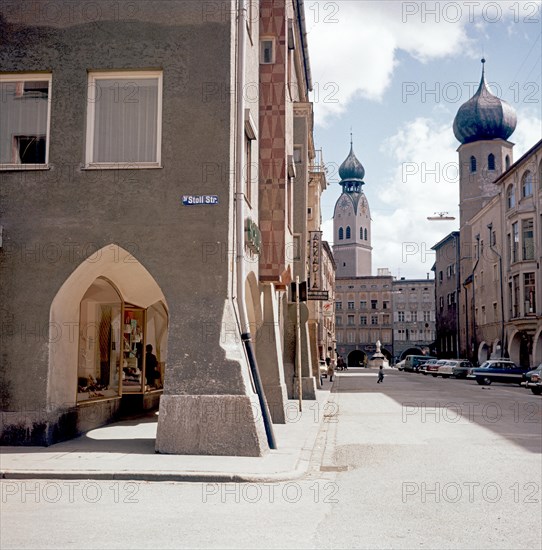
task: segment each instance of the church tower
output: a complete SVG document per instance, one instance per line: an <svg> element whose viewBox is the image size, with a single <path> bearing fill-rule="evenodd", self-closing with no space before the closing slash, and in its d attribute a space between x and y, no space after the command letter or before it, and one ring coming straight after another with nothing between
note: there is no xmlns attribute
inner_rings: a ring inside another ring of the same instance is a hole
<svg viewBox="0 0 542 550"><path fill-rule="evenodd" d="M482 75L478 89L474 96L460 107L454 120L453 129L455 136L461 144L458 149L460 174L460 229L490 200L500 189L492 183L513 163L513 144L507 140L515 130L517 119L514 109L505 101L498 98L489 91L486 84L484 65L486 59L482 59Z"/></svg>
<svg viewBox="0 0 542 550"><path fill-rule="evenodd" d="M478 308L475 299L477 288L476 278L480 276L476 271L483 243L483 235L473 233L471 219L500 192L500 187L493 182L513 164L513 144L507 140L515 130L517 119L515 111L508 103L492 94L487 88L484 69L485 59L482 59L482 74L480 83L475 95L460 107L454 120L453 129L455 136L461 144L458 149L459 161L460 235L459 276L461 285L458 296L458 306L461 313L458 318L460 352L469 358L478 356L477 344L475 332L480 320L476 318Z"/></svg>
<svg viewBox="0 0 542 550"><path fill-rule="evenodd" d="M361 163L354 154L352 141L351 148L348 156L339 168L340 183L343 191L335 206L333 219L334 225L334 240L333 253L337 265L336 278L350 278L362 276L371 276L372 270L371 220L368 202L363 190L365 170Z"/></svg>

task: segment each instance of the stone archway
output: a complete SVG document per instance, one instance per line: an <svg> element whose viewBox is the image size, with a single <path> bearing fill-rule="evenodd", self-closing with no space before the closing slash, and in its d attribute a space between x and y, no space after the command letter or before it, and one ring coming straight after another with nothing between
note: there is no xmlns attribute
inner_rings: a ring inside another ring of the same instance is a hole
<svg viewBox="0 0 542 550"><path fill-rule="evenodd" d="M488 344L484 341L482 341L479 346L477 355L478 363L481 364L488 360L489 359L491 354L491 350Z"/></svg>
<svg viewBox="0 0 542 550"><path fill-rule="evenodd" d="M110 244L97 251L78 266L63 283L52 301L49 316L49 331L50 335L47 404L50 413L60 414L64 411L71 411L70 433L59 433L58 438L63 439L107 422L118 409L120 400L100 400L77 407L78 370L80 341L80 305L83 298L96 281L106 281L118 294L123 302L145 308L154 307L151 318L153 326L157 326L156 320L162 316L167 317L168 306L164 294L158 284L146 268L130 253L118 245ZM167 345L167 329L154 329L159 356ZM82 421L82 411L87 413Z"/></svg>
<svg viewBox="0 0 542 550"><path fill-rule="evenodd" d="M383 347L381 349L381 353L385 356L391 366L392 363L392 353L387 349Z"/></svg>
<svg viewBox="0 0 542 550"><path fill-rule="evenodd" d="M526 332L517 330L511 335L509 349L510 359L518 365L527 367L530 366L530 356L533 350L533 344L529 336Z"/></svg>
<svg viewBox="0 0 542 550"><path fill-rule="evenodd" d="M535 337L533 339L533 368L537 367L538 365L542 363L542 327L535 333Z"/></svg>
<svg viewBox="0 0 542 550"><path fill-rule="evenodd" d="M424 355L421 349L417 348L409 348L402 353L400 358L401 360L405 359L408 355Z"/></svg>
<svg viewBox="0 0 542 550"><path fill-rule="evenodd" d="M352 350L348 355L347 360L347 364L348 368L361 367L365 365L366 355L364 351L358 350Z"/></svg>
<svg viewBox="0 0 542 550"><path fill-rule="evenodd" d="M491 353L490 358L498 358L505 357L505 350L502 349L501 340L497 338L493 341L493 343L490 350Z"/></svg>

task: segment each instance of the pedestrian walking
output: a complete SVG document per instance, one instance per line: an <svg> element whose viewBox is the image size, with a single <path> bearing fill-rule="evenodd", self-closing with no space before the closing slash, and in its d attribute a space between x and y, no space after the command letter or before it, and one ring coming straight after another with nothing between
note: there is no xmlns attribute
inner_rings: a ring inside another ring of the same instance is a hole
<svg viewBox="0 0 542 550"><path fill-rule="evenodd" d="M330 382L333 382L333 377L335 370L335 362L334 360L330 360L330 361L328 364L328 368L327 372Z"/></svg>
<svg viewBox="0 0 542 550"><path fill-rule="evenodd" d="M380 366L380 368L378 374L378 378L377 383L382 383L384 378L384 375L383 366Z"/></svg>

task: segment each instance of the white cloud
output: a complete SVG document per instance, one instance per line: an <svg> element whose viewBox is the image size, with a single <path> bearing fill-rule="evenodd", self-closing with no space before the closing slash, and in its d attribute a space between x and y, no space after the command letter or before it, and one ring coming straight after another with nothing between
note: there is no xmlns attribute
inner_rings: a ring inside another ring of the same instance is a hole
<svg viewBox="0 0 542 550"><path fill-rule="evenodd" d="M518 121L516 129L510 140L516 144L514 151L514 159L518 159L534 145L541 138L542 120L540 113L540 106L536 108L522 108L517 110L517 115Z"/></svg>
<svg viewBox="0 0 542 550"><path fill-rule="evenodd" d="M391 169L378 194L379 201L389 207L385 214L374 216L372 231L373 235L373 264L377 267L389 267L395 276L424 277L431 269L434 259L431 247L459 225L458 197L457 144L448 124L438 125L427 118L417 118L403 126L382 145L381 152L390 156ZM430 221L426 218L436 213L445 212L455 217L455 221Z"/></svg>
<svg viewBox="0 0 542 550"><path fill-rule="evenodd" d="M410 2L365 0L361 1L339 0L332 2L306 1L306 15L312 71L315 88L312 98L315 105L316 123L325 127L330 117L344 113L350 101L356 97L380 102L391 82L399 51L403 51L423 63L435 59L466 54L475 57L479 55L479 50L474 39L468 36L466 26L470 24L484 35L486 26L505 19L514 22L524 20L532 10L534 2L485 1L477 2Z"/></svg>

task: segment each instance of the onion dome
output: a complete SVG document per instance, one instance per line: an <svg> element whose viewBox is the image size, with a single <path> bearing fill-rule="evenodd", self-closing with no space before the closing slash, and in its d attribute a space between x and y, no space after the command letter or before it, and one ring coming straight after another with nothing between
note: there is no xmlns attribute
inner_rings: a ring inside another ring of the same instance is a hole
<svg viewBox="0 0 542 550"><path fill-rule="evenodd" d="M505 101L497 97L490 92L486 84L484 66L486 60L482 58L482 75L479 87L475 95L460 107L454 120L453 129L456 138L463 144L481 140L501 139L505 140L512 135L516 127L517 121L515 110Z"/></svg>
<svg viewBox="0 0 542 550"><path fill-rule="evenodd" d="M350 152L346 159L341 165L339 169L339 175L342 181L350 181L359 182L363 183L363 179L365 174L365 170L362 164L357 158L354 153L353 148L352 142Z"/></svg>

